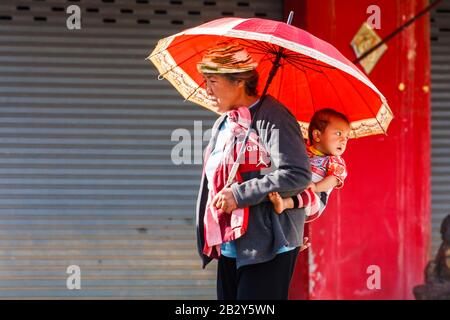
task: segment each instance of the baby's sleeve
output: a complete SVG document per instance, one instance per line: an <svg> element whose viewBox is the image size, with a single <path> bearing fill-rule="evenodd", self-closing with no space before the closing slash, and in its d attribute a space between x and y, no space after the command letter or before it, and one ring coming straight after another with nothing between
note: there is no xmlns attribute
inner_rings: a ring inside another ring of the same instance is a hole
<svg viewBox="0 0 450 320"><path fill-rule="evenodd" d="M329 158L327 170L327 176L333 176L337 178L339 182L339 184L334 188L338 189L342 188L344 184L344 181L348 174L346 166L344 159L338 156L330 156Z"/></svg>

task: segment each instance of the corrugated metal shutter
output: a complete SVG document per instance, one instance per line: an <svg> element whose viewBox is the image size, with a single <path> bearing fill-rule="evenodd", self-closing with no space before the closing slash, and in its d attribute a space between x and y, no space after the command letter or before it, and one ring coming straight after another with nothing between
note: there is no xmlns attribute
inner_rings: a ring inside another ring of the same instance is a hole
<svg viewBox="0 0 450 320"><path fill-rule="evenodd" d="M171 133L178 128L187 129L193 136L195 120L203 120L204 131L212 126L215 115L197 106L183 102L177 92L165 81L157 81L156 70L144 59L160 38L214 18L231 15L244 17L259 16L280 20L282 16L282 1L106 0L50 1L1 1L0 9L0 298L107 298L192 299L215 298L215 265L203 271L195 249L194 210L201 169L198 164L176 166L171 160L171 150L179 141L171 141ZM66 7L77 4L81 9L82 30L67 30L66 25ZM68 265L78 265L81 270L81 290L67 290Z"/></svg>
<svg viewBox="0 0 450 320"><path fill-rule="evenodd" d="M431 15L431 78L432 84L431 88L432 108L432 221L432 252L434 256L441 242L440 231L440 226L445 216L450 213L450 0L444 0Z"/></svg>

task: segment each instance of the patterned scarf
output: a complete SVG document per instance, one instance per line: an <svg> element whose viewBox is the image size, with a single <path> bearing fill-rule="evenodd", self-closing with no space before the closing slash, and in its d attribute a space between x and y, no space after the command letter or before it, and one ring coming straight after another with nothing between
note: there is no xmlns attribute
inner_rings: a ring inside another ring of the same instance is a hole
<svg viewBox="0 0 450 320"><path fill-rule="evenodd" d="M244 235L247 229L248 221L249 208L237 208L229 214L211 205L213 199L226 185L230 173L245 136L251 124L251 115L248 107L241 107L226 113L229 118L231 137L226 141L224 149L224 154L219 164L214 173L213 184L213 189L209 191L204 220L204 236L205 242L203 253L208 256L217 259L220 255L220 246L222 243L234 240ZM244 156L241 161L245 163L249 158L258 160L258 157L266 156L265 149L258 141L258 137L255 132L251 132ZM243 181L241 174L243 166L241 165L238 170L233 182L241 183ZM206 164L214 146L208 146L205 152L204 164ZM213 138L221 122L219 124L217 121L213 128L212 134ZM248 150L255 150L259 153L256 156L250 155ZM256 144L258 148L249 148L252 144ZM253 169L259 170L257 163Z"/></svg>

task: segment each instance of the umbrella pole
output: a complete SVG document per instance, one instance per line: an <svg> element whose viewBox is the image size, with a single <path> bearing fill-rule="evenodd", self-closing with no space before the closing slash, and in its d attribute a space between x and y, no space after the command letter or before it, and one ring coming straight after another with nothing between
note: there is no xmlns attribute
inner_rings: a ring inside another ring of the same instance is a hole
<svg viewBox="0 0 450 320"><path fill-rule="evenodd" d="M250 126L245 136L236 160L232 167L226 184L223 188L229 187L233 182L240 164L241 159L244 153L246 144L248 141L251 131L253 127L256 122L256 116L258 112L266 97L267 91L280 66L280 62L284 52L284 48L280 47L278 51L274 61L260 99L255 107L255 112L252 118ZM288 26L292 23L294 12L290 11L287 21Z"/></svg>

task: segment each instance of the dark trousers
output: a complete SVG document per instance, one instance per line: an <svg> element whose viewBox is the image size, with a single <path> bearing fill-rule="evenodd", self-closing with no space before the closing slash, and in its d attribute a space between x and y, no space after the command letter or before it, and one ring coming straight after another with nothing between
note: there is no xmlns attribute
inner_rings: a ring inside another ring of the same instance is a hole
<svg viewBox="0 0 450 320"><path fill-rule="evenodd" d="M218 300L287 300L290 282L292 277L299 249L299 247L293 250L279 254L273 259L267 262L243 266L236 270L236 259L223 256L220 257L218 263L217 286L217 294Z"/></svg>

